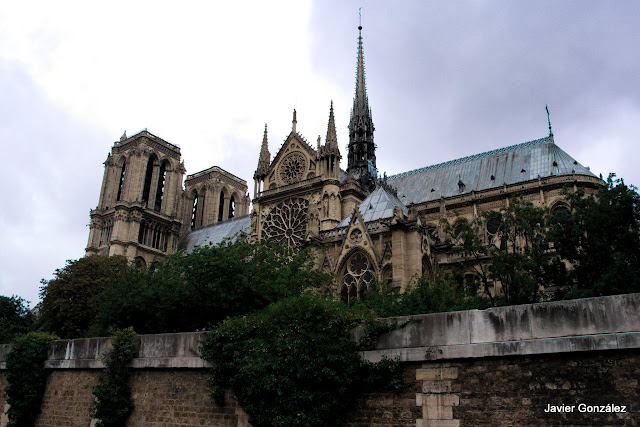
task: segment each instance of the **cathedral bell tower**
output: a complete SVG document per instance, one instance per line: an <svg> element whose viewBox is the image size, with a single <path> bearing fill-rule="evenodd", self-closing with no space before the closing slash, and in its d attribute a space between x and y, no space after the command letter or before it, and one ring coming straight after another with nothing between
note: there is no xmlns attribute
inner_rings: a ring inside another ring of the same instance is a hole
<svg viewBox="0 0 640 427"><path fill-rule="evenodd" d="M348 128L349 128L348 162L347 173L357 180L365 189L372 190L375 186L375 173L376 163L374 137L374 126L370 107L369 107L366 89L362 35L362 26L359 27L355 94Z"/></svg>

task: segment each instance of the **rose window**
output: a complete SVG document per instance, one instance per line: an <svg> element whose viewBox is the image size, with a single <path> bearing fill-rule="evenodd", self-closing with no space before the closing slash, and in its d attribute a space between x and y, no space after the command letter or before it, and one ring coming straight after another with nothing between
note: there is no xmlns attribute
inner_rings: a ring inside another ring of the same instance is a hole
<svg viewBox="0 0 640 427"><path fill-rule="evenodd" d="M280 167L280 177L285 184L291 184L302 179L306 169L306 159L300 152L294 152L287 155L283 160Z"/></svg>
<svg viewBox="0 0 640 427"><path fill-rule="evenodd" d="M293 250L300 247L305 237L307 220L308 204L307 200L300 198L291 198L279 204L272 209L267 216L264 223L263 230L266 237L285 245Z"/></svg>
<svg viewBox="0 0 640 427"><path fill-rule="evenodd" d="M341 286L341 299L346 303L358 300L362 300L366 291L372 282L374 277L373 271L373 267L368 257L364 254L360 252L356 252L347 261L344 275Z"/></svg>

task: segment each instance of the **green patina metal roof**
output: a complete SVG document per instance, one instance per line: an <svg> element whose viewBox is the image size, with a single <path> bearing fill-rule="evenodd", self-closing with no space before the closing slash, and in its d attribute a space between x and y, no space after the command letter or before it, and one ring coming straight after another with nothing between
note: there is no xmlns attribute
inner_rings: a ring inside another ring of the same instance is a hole
<svg viewBox="0 0 640 427"><path fill-rule="evenodd" d="M424 202L497 187L519 183L545 177L576 174L595 176L591 172L555 144L552 136L543 138L433 165L388 177L388 183L397 189L398 199L405 205Z"/></svg>

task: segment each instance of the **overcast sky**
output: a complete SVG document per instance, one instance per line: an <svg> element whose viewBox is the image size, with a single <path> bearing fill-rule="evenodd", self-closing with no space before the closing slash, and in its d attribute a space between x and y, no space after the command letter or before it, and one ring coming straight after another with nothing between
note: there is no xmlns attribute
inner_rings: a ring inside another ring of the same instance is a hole
<svg viewBox="0 0 640 427"><path fill-rule="evenodd" d="M392 174L547 136L545 104L549 105L556 144L597 174L615 172L630 184L640 184L640 54L640 1L481 1L397 2L379 1L203 2L123 1L0 1L0 295L19 295L36 304L40 283L68 260L83 256L88 236L89 210L97 205L105 160L112 145L126 131L129 136L145 128L181 148L188 174L216 165L246 180L251 192L264 126L268 122L270 151L274 156L291 129L292 110L297 108L297 129L314 146L318 135L325 139L330 100L334 101L339 144L343 151L348 141L346 129L355 85L358 9L361 5L368 94L376 130L378 170Z"/></svg>

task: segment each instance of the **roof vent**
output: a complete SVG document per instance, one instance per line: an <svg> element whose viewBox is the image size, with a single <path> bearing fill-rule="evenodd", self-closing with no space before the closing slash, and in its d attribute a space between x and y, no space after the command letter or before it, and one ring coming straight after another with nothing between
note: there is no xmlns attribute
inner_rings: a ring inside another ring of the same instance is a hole
<svg viewBox="0 0 640 427"><path fill-rule="evenodd" d="M495 176L493 175L491 175L490 179L491 181L495 181Z"/></svg>
<svg viewBox="0 0 640 427"><path fill-rule="evenodd" d="M574 160L573 164L576 165L578 164L576 160Z"/></svg>
<svg viewBox="0 0 640 427"><path fill-rule="evenodd" d="M460 179L458 183L459 191L460 193L464 192L466 188L465 184L464 184Z"/></svg>
<svg viewBox="0 0 640 427"><path fill-rule="evenodd" d="M433 187L431 190L431 193L435 192L435 190Z"/></svg>
<svg viewBox="0 0 640 427"><path fill-rule="evenodd" d="M553 163L553 167L558 167L558 165L557 161L554 161Z"/></svg>

